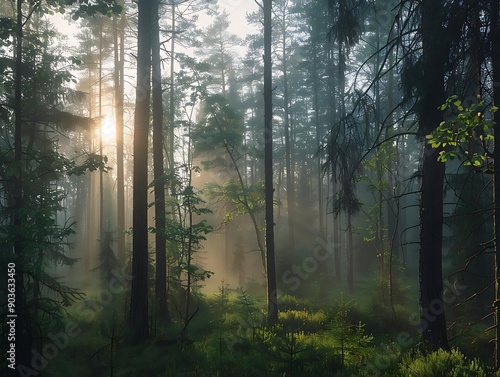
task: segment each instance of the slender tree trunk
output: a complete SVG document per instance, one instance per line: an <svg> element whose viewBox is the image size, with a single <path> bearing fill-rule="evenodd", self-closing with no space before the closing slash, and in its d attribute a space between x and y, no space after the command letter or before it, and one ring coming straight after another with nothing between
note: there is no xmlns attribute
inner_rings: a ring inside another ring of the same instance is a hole
<svg viewBox="0 0 500 377"><path fill-rule="evenodd" d="M89 172L87 181L88 181L87 211L86 216L86 235L89 242L85 245L84 268L86 277L90 273L91 267L92 252L95 250L95 227L94 220L95 222L94 211L95 207L94 188L94 176L93 172ZM89 101L88 105L89 117L91 120L93 116L93 87L92 82L93 78L92 71L89 64L88 72L89 92ZM91 152L95 152L93 139L94 135L94 124L91 124L90 129L88 143L89 141L89 149Z"/></svg>
<svg viewBox="0 0 500 377"><path fill-rule="evenodd" d="M376 246L379 257L380 265L380 276L383 282L385 270L385 249L384 218L383 214L384 204L384 196L381 188L379 189L377 198L378 204ZM375 135L380 134L382 125L380 113L382 112L380 89L380 79L375 78L374 90L375 92L375 119L376 127L374 133ZM377 182L381 182L384 177L383 157L381 155L377 160L376 166ZM380 25L376 25L376 51L379 51L380 47ZM380 67L380 54L376 55L374 70L377 74ZM370 127L366 126L367 132L369 132ZM382 288L385 293L385 288L382 284ZM367 136L373 140L374 138ZM385 294L383 294L384 300L385 298Z"/></svg>
<svg viewBox="0 0 500 377"><path fill-rule="evenodd" d="M148 189L148 145L150 98L151 86L150 82L151 68L151 48L152 0L138 0L138 40L136 97L134 127L134 146L133 189L133 240L132 279L130 310L130 323L133 341L143 341L149 336L148 319L148 233L147 229L148 223L147 203Z"/></svg>
<svg viewBox="0 0 500 377"><path fill-rule="evenodd" d="M224 227L224 272L226 276L229 276L232 272L231 260L232 254L231 250L233 247L234 238L233 237L237 229L234 222L238 220L235 219L225 222ZM236 210L236 205L229 199L225 199L225 205L226 213L234 213ZM233 158L229 149L226 144L226 153L224 154L225 166L229 167ZM243 185L243 181L238 167L235 161L233 160L235 169L240 177L240 185ZM229 169L226 173L225 181L230 181L233 177L232 173ZM245 189L245 186L242 186L243 193Z"/></svg>
<svg viewBox="0 0 500 377"><path fill-rule="evenodd" d="M282 57L283 79L284 132L285 140L285 161L286 179L288 219L288 240L287 251L289 254L292 261L295 255L294 223L295 201L295 194L294 179L291 164L292 157L291 152L290 118L289 109L288 71L286 50L287 46L287 40L286 36L287 32L286 27L286 3L283 7L283 13L281 22L282 44Z"/></svg>
<svg viewBox="0 0 500 377"><path fill-rule="evenodd" d="M394 154L391 147L389 154L388 165L392 170L387 172L388 188L393 191L388 196L393 199L386 205L387 217L388 251L389 252L388 259L389 276L388 278L390 303L393 307L394 278L393 267L395 260L394 255L397 259L399 242L398 238L399 232L399 228L400 200L398 180L399 174L399 166L397 154L399 147L399 143L394 149ZM393 133L393 125L394 119L393 112L395 108L393 99L394 85L394 73L392 70L388 72L387 89L387 117L388 137ZM392 67L394 59L393 53L390 54L387 66Z"/></svg>
<svg viewBox="0 0 500 377"><path fill-rule="evenodd" d="M99 132L99 152L102 157L103 154L103 139L102 135L103 127L102 100L102 70L103 56L102 52L103 48L103 18L99 16L99 50L98 77L99 75L98 84L99 96L98 100ZM104 201L103 172L102 168L99 172L99 231L100 253L102 253L104 242Z"/></svg>
<svg viewBox="0 0 500 377"><path fill-rule="evenodd" d="M117 16L114 17L114 58L115 72L114 76L115 96L115 116L116 138L116 152L117 196L117 253L120 264L125 264L125 206L124 183L124 47L125 9L120 16L119 27L116 21Z"/></svg>
<svg viewBox="0 0 500 377"><path fill-rule="evenodd" d="M191 295L192 285L192 277L191 266L192 258L193 224L193 217L192 198L189 198L187 205L188 217L188 227L189 231L187 249L186 263L187 275L186 287L185 308L184 322L183 333L183 337L191 319L190 316ZM191 170L189 174L191 175Z"/></svg>
<svg viewBox="0 0 500 377"><path fill-rule="evenodd" d="M341 255L342 245L340 224L341 222L341 214L340 212L337 214L333 213L333 227L334 249L335 276L335 280L338 282L342 282L342 260ZM332 188L334 198L337 194L337 186L333 181Z"/></svg>
<svg viewBox="0 0 500 377"><path fill-rule="evenodd" d="M441 348L448 349L448 344L445 315L442 298L443 283L442 278L443 194L443 183L445 171L445 164L437 161L439 150L433 148L429 145L425 145L421 176L420 239L420 259L419 263L420 277L420 299L423 341L433 350ZM442 120L442 115L438 107L445 102L444 83L444 77L445 53L440 36L442 32L442 20L444 12L442 2L434 0L421 0L421 22L423 53L423 74L424 89L421 95L421 110L419 114L420 128L421 133L426 134L432 132ZM441 304L440 308L436 311L436 303Z"/></svg>
<svg viewBox="0 0 500 377"><path fill-rule="evenodd" d="M193 201L193 196L188 198L186 205L188 216L188 225L187 229L189 229L188 240L186 247L187 248L186 257L186 266L187 274L186 287L185 306L184 323L181 332L181 337L185 337L187 328L192 318L191 314L191 303L192 279L191 263L193 258ZM188 176L188 187L192 187L192 147L191 142L188 142L188 165L189 169ZM188 130L188 140L191 140L191 123Z"/></svg>
<svg viewBox="0 0 500 377"><path fill-rule="evenodd" d="M171 29L170 62L169 104L168 123L168 147L167 151L168 169L171 183L170 187L170 195L173 199L176 197L175 170L175 121L176 117L175 96L175 43L177 34L176 27L176 6L175 2L172 2L171 7ZM171 216L174 220L176 211L173 203L171 209ZM178 221L181 221L180 216Z"/></svg>
<svg viewBox="0 0 500 377"><path fill-rule="evenodd" d="M257 245L260 252L264 271L267 270L265 252L263 244L262 246L261 235L254 209L252 209L246 198L240 202L245 208L251 219L256 237ZM227 142L224 145L226 151L226 155L230 158L232 165L237 175L239 184L243 193L245 191L245 187L242 175L237 163L237 160L233 154L233 151Z"/></svg>
<svg viewBox="0 0 500 377"><path fill-rule="evenodd" d="M495 169L494 180L494 195L493 199L494 207L494 223L495 267L495 295L494 308L495 330L495 342L494 359L495 369L500 369L500 273L500 248L498 244L500 233L500 212L498 208L498 204L500 200L500 111L494 113L494 154L494 165ZM491 0L491 44L492 48L491 55L493 72L496 78L500 76L500 49L498 45L500 42L500 8L498 0ZM497 78L493 84L493 104L498 107L500 104L500 83Z"/></svg>
<svg viewBox="0 0 500 377"><path fill-rule="evenodd" d="M338 102L340 111L339 112L339 119L344 118L346 114L345 107L345 79L344 74L345 76L346 57L343 51L343 43L339 39L338 44L338 74L337 81L338 79L339 96L339 100Z"/></svg>
<svg viewBox="0 0 500 377"><path fill-rule="evenodd" d="M15 76L14 80L15 90L15 94L14 113L15 117L14 150L14 157L15 163L20 170L18 174L14 176L14 206L17 211L21 209L23 205L23 186L22 155L23 151L22 140L22 61L23 31L23 23L22 0L17 0L17 13L16 36ZM22 253L22 243L16 243L15 248L16 255L20 256ZM14 215L14 223L16 226L21 224L19 215L18 217L16 212Z"/></svg>
<svg viewBox="0 0 500 377"><path fill-rule="evenodd" d="M272 144L273 137L272 128L272 60L271 56L272 52L271 45L272 21L272 0L263 0L264 26L264 119L265 161L265 235L267 270L267 298L268 302L267 313L267 323L269 327L278 323L277 283L276 279L275 258L274 227L273 200L274 189L273 186L273 167Z"/></svg>
<svg viewBox="0 0 500 377"><path fill-rule="evenodd" d="M155 291L158 308L158 313L162 321L168 320L166 269L167 260L166 255L166 226L164 170L163 141L163 107L161 77L160 39L159 16L159 0L153 0L154 7L152 13L153 20L152 27L152 82L153 86L152 90L153 108L153 148L154 170L155 218L156 231L155 235L156 257L156 270Z"/></svg>
<svg viewBox="0 0 500 377"><path fill-rule="evenodd" d="M315 36L312 42L313 52L313 82L314 104L314 115L316 139L316 148L319 152L321 145L321 129L319 117L320 110L319 105L319 96L318 73L318 69L317 44ZM326 240L326 235L324 221L324 211L325 211L323 203L323 176L321 166L321 157L318 152L317 163L317 179L318 189L317 193L318 197L318 206L319 228L319 235L321 239Z"/></svg>
<svg viewBox="0 0 500 377"><path fill-rule="evenodd" d="M175 135L175 92L174 88L175 82L175 41L176 37L175 2L173 2L171 6L171 32L170 65L170 81L169 104L169 135L168 139L169 143L169 149L168 153L170 174L173 176L175 167L174 156L175 145L174 141ZM174 185L172 185L172 196L174 193Z"/></svg>
<svg viewBox="0 0 500 377"><path fill-rule="evenodd" d="M377 222L376 226L377 226L376 244L377 252L379 255L379 259L380 275L383 280L384 277L385 269L386 265L385 256L385 235L384 228L385 230L384 217L384 196L382 190L383 189L379 189L377 196L378 207ZM381 158L379 158L377 162L376 170L377 178L377 183L381 183L384 178L383 169Z"/></svg>
<svg viewBox="0 0 500 377"><path fill-rule="evenodd" d="M421 180L421 207L420 211L421 223L420 240L421 244L419 265L420 287L420 298L422 321L422 330L424 342L433 349L448 348L448 344L444 308L436 310L436 302L443 306L442 297L443 284L442 279L442 237L443 215L443 183L445 164L437 161L438 151L426 145L424 157Z"/></svg>
<svg viewBox="0 0 500 377"><path fill-rule="evenodd" d="M339 212L332 211L332 226L334 246L334 259L335 279L338 283L342 281L342 265L341 261L342 247L341 233L340 229L341 213ZM337 120L337 116L336 112L338 103L335 88L336 87L335 82L336 72L334 62L334 49L332 45L328 53L329 63L331 67L328 77L329 95L329 117L331 124L335 124ZM335 204L338 194L338 187L336 179L332 179L332 199ZM339 98L342 96L339 92Z"/></svg>
<svg viewBox="0 0 500 377"><path fill-rule="evenodd" d="M24 189L23 178L24 180L22 157L23 153L22 138L22 65L23 59L22 55L23 37L23 21L22 0L17 0L16 41L15 60L14 93L15 97L14 110L15 121L14 138L14 161L15 165L18 170L18 174L13 177L14 199L13 225L17 233L14 242L14 252L16 267L15 281L16 287L16 302L15 313L18 317L15 319L16 327L16 357L17 365L30 366L31 349L34 347L34 342L31 323L31 317L29 314L27 296L25 289L25 265L24 261L29 259L24 255L25 251L24 240L25 235L22 234L22 222L21 213L24 205L23 201Z"/></svg>
<svg viewBox="0 0 500 377"><path fill-rule="evenodd" d="M235 234L237 227L234 223L236 219L231 220L233 221L227 221L224 225L225 244L224 249L225 254L224 261L224 270L226 275L231 274L231 258L232 254L231 250L233 247L233 235ZM222 96L226 97L227 91L227 83L225 66L226 62L226 55L224 51L224 45L223 40L224 38L223 31L219 28L219 46L221 83ZM226 200L225 206L226 208L226 213L233 213L236 209L236 205L230 200ZM227 152L224 157L226 166L228 166L230 157ZM227 171L227 181L231 180L231 172ZM237 166L234 167L238 170Z"/></svg>
<svg viewBox="0 0 500 377"><path fill-rule="evenodd" d="M347 276L348 287L349 293L353 294L354 288L354 260L353 237L352 222L351 215L352 217L350 210L347 213L347 254L348 252L347 259L347 263L348 267Z"/></svg>
<svg viewBox="0 0 500 377"><path fill-rule="evenodd" d="M343 42L339 38L338 45L338 61L337 78L339 91L338 96L339 113L337 118L341 120L346 116L345 99L345 85L346 80L345 77L346 57L344 53ZM348 270L346 276L350 294L352 293L353 287L353 276L352 255L349 255L353 252L352 247L349 241L352 230L351 227L351 215L349 207L345 213L347 222L347 239L345 242L345 248L348 254L347 259L347 266ZM341 125L338 131L338 136L345 137L346 131L345 126ZM338 225L339 240L340 238L340 213L339 211L338 220ZM339 197L339 201L343 199ZM339 263L340 261L340 255L339 256ZM338 185L336 189L339 189ZM338 253L340 254L340 248Z"/></svg>

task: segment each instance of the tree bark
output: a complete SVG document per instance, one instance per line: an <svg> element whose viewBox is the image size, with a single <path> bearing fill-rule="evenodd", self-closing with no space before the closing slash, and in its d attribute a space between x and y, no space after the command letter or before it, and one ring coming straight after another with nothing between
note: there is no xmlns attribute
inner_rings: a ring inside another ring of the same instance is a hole
<svg viewBox="0 0 500 377"><path fill-rule="evenodd" d="M449 348L447 336L446 322L442 298L443 283L442 278L443 194L443 183L445 171L445 164L437 161L439 150L426 145L424 151L421 179L420 232L420 258L419 262L420 290L420 302L423 342L433 350L441 348L445 349ZM423 53L423 91L421 95L419 114L419 129L421 134L425 135L433 131L440 123L442 119L442 115L438 107L445 102L444 83L445 50L439 37L442 33L444 9L441 1L431 0L422 0L421 5L421 26Z"/></svg>
<svg viewBox="0 0 500 377"><path fill-rule="evenodd" d="M95 194L94 187L95 185L93 172L89 172L87 180L87 192L88 190L86 209L86 237L89 241L85 248L84 263L85 275L88 276L91 270L91 264L93 253L95 249L95 226L94 222L95 216L94 212L95 210ZM94 98L92 81L93 83L93 78L92 69L89 64L88 69L88 81L89 85L88 90L89 95L88 98L88 115L91 120L93 116L93 104ZM88 147L91 152L95 152L94 147L94 124L91 124L90 131L88 134Z"/></svg>
<svg viewBox="0 0 500 377"><path fill-rule="evenodd" d="M23 207L23 193L24 189L23 178L23 165L22 160L23 156L22 135L22 73L23 55L22 51L23 41L23 23L22 0L17 0L16 40L15 61L14 93L15 97L14 112L15 119L14 140L14 161L18 174L13 176L14 199L13 225L17 233L14 242L14 253L16 264L16 272L15 276L16 286L16 306L15 308L17 316L16 323L17 365L30 365L31 350L34 346L34 342L30 316L25 288L25 270L24 261L30 259L25 257L25 247L24 236L22 233L22 221L21 214Z"/></svg>
<svg viewBox="0 0 500 377"><path fill-rule="evenodd" d="M117 181L117 253L118 259L121 264L125 264L125 206L124 183L124 36L125 18L124 14L125 10L121 12L119 26L116 23L116 15L114 18L114 60L115 70L114 74L115 96L115 116L116 138L116 155L117 165L116 167Z"/></svg>
<svg viewBox="0 0 500 377"><path fill-rule="evenodd" d="M265 232L266 254L267 276L267 298L268 302L267 313L267 323L269 327L278 323L277 283L276 281L275 258L274 228L273 199L274 190L273 185L273 167L272 144L273 139L272 128L272 64L271 55L272 11L272 0L263 0L264 26L264 115L265 167Z"/></svg>
<svg viewBox="0 0 500 377"><path fill-rule="evenodd" d="M494 365L497 371L500 367L500 282L499 278L500 272L500 247L498 246L500 231L500 212L498 209L498 203L500 200L500 173L498 172L500 165L500 112L496 111L493 115L494 125L493 131L494 135L494 149L493 156L495 169L493 198L494 208L494 229L495 261L494 265L495 291L494 309L495 331ZM500 7L498 1L491 0L491 55L493 72L495 79L493 86L493 104L498 107L500 104L500 84L497 78L500 74L500 49L497 44L500 43Z"/></svg>
<svg viewBox="0 0 500 377"><path fill-rule="evenodd" d="M426 145L421 178L421 206L420 213L421 221L420 240L421 244L419 266L421 315L423 340L433 350L441 348L448 349L448 344L444 309L435 305L443 305L442 298L443 285L442 280L442 237L443 215L443 183L445 164L437 161L438 151Z"/></svg>
<svg viewBox="0 0 500 377"><path fill-rule="evenodd" d="M130 319L132 341L143 341L149 336L148 321L148 233L147 229L148 221L147 211L148 177L148 145L150 98L151 86L150 82L151 70L151 46L152 0L138 0L138 42L137 65L137 78L134 129L133 201L133 244L132 273L133 277L131 290Z"/></svg>
<svg viewBox="0 0 500 377"><path fill-rule="evenodd" d="M313 78L313 90L314 112L315 133L316 139L316 147L317 151L320 151L321 145L321 128L319 116L320 116L318 70L318 58L317 37L314 35L312 39L313 59L313 70L312 74ZM318 187L317 191L318 199L319 235L322 240L326 240L326 234L324 222L324 211L325 211L323 203L323 175L321 165L321 156L318 152L317 161L317 181Z"/></svg>
<svg viewBox="0 0 500 377"><path fill-rule="evenodd" d="M166 265L167 261L166 254L166 220L164 175L163 134L163 109L161 77L160 37L159 20L159 4L158 0L153 0L154 7L152 13L153 17L152 30L152 80L153 86L152 90L153 110L153 149L154 171L155 217L155 221L156 231L155 235L156 257L156 270L155 291L158 308L158 313L161 321L168 320L167 292L166 288L167 284Z"/></svg>
<svg viewBox="0 0 500 377"><path fill-rule="evenodd" d="M290 125L289 97L288 82L288 71L286 50L287 46L286 39L286 26L287 4L284 4L281 23L282 43L282 58L283 80L284 131L285 143L285 162L286 178L287 200L288 240L287 251L289 254L290 260L293 260L295 256L295 236L294 232L295 210L295 197L294 170L291 162L292 160L291 144Z"/></svg>
<svg viewBox="0 0 500 377"><path fill-rule="evenodd" d="M99 51L98 74L99 78L98 81L98 105L99 127L99 154L103 157L103 125L102 102L102 76L103 54L103 20L100 16L98 19L99 25ZM100 246L99 251L101 254L104 247L104 182L103 171L101 168L99 171L99 242Z"/></svg>
<svg viewBox="0 0 500 377"><path fill-rule="evenodd" d="M353 240L352 219L352 215L349 210L346 215L347 217L347 243L346 241L347 247L347 261L348 269L347 274L348 290L351 295L354 290L354 257Z"/></svg>
<svg viewBox="0 0 500 377"><path fill-rule="evenodd" d="M338 283L342 281L342 269L341 254L342 244L340 228L341 218L341 213L339 212L332 211L332 226L333 238L335 279ZM329 103L330 105L328 109L329 117L331 124L335 124L338 121L336 112L340 99L340 92L338 102L335 90L335 82L337 71L334 64L334 47L332 46L328 52L328 58L330 69L328 77L328 85ZM335 204L338 196L338 186L335 178L331 180L332 194L332 200Z"/></svg>
<svg viewBox="0 0 500 377"><path fill-rule="evenodd" d="M171 6L171 34L170 65L170 81L169 104L169 127L168 142L169 149L168 153L169 167L170 173L173 179L175 165L174 159L175 141L174 143L175 135L175 93L174 89L175 81L175 44L176 34L175 11L175 2L173 2ZM174 188L175 184L172 184L172 195L174 195Z"/></svg>

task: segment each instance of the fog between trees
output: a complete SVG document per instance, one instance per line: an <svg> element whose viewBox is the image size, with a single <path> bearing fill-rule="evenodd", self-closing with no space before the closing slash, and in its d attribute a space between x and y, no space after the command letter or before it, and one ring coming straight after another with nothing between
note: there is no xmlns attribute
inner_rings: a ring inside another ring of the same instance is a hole
<svg viewBox="0 0 500 377"><path fill-rule="evenodd" d="M271 375L366 376L495 375L500 358L498 262L496 238L500 231L495 202L499 194L495 170L498 91L494 77L499 64L500 14L496 1L336 1L262 0L251 7L244 1L212 1L65 2L16 0L0 4L0 159L0 236L2 271L2 369L6 375L168 375L217 376ZM61 13L78 31L72 36L55 26L53 13ZM234 19L247 6L246 25Z"/></svg>

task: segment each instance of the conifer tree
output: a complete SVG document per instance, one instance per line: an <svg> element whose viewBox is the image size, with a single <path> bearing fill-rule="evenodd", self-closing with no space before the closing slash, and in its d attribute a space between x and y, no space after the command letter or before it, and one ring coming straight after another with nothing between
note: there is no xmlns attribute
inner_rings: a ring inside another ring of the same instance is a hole
<svg viewBox="0 0 500 377"><path fill-rule="evenodd" d="M134 125L134 153L133 188L133 239L132 274L134 278L132 282L129 320L132 333L132 340L137 341L143 341L149 336L148 317L148 217L147 213L148 205L147 195L148 189L148 149L150 98L151 86L151 33L153 0L140 0L138 4L138 42L136 99Z"/></svg>

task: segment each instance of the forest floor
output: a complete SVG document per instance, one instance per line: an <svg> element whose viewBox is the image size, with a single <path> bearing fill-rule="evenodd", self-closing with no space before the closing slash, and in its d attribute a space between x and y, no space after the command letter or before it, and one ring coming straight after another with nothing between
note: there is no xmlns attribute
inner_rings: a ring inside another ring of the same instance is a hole
<svg viewBox="0 0 500 377"><path fill-rule="evenodd" d="M231 288L222 284L218 292L208 294L194 293L192 313L196 313L185 331L181 331L184 323L182 300L174 299L183 295L170 291L170 322L164 325L151 314L150 327L151 339L140 345L131 344L125 330L127 298L123 293L105 295L102 289L87 293L85 300L69 308L66 317L54 324L46 343L57 348L57 352L41 353L40 360L44 375L52 377L81 376L131 376L136 377L203 376L371 376L415 377L450 376L491 376L491 356L493 352L487 333L477 326L454 330L450 335L452 351L423 355L419 341L420 324L417 303L408 301L404 297L417 297L405 287L394 292L392 306L386 290L382 289L374 295L374 279L357 282L355 294L348 294L346 284L330 282L327 286L312 282L294 296L285 293L279 296L279 325L270 329L264 326L264 296L262 288L244 290Z"/></svg>

